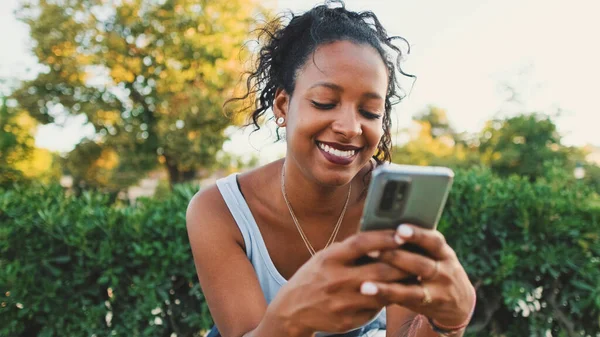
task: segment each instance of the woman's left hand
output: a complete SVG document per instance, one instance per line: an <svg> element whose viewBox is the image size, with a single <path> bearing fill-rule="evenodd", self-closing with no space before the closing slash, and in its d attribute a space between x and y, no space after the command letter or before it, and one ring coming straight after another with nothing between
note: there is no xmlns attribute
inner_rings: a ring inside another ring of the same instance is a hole
<svg viewBox="0 0 600 337"><path fill-rule="evenodd" d="M454 251L447 243L443 235L438 231L425 229L410 225L400 225L396 234L401 249L403 243L412 243L424 249L429 256L425 256L400 249L382 251L376 259L390 264L401 270L418 276L421 284L383 283L373 283L377 288L377 293L373 296L378 296L390 304L397 304L432 319L436 325L451 327L463 325L471 317L475 299L475 291L464 269L460 263Z"/></svg>

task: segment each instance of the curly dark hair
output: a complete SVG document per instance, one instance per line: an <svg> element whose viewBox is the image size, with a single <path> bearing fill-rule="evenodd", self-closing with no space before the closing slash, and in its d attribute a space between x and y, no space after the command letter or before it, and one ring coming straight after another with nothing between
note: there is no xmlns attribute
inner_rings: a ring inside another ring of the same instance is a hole
<svg viewBox="0 0 600 337"><path fill-rule="evenodd" d="M284 89L289 95L293 95L298 70L302 68L309 56L321 45L342 40L371 46L379 53L385 64L389 75L387 92L385 99L385 112L382 120L384 133L373 157L378 165L382 163L391 161L391 120L390 115L392 107L406 97L397 80L396 71L405 76L415 78L415 76L404 72L400 65L404 55L398 46L394 44L394 40L399 40L407 45L410 53L410 45L406 39L398 36L389 36L374 13L370 11L360 12L348 11L342 0L332 0L319 5L300 15L289 13L289 22L285 26L286 15L277 18L259 29L259 42L261 46L256 62L255 70L247 73L248 77L246 83L247 91L244 96L231 99L227 102L256 97L254 109L248 117L248 125L254 125L255 131L260 129L259 121L273 105L276 92L279 88ZM397 53L395 60L390 59L390 53ZM281 138L277 132L277 141Z"/></svg>

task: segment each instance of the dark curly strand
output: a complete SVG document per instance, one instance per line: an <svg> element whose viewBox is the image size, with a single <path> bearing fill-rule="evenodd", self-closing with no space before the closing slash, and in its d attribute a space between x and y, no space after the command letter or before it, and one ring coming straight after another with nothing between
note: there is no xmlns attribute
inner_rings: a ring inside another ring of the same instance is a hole
<svg viewBox="0 0 600 337"><path fill-rule="evenodd" d="M382 121L384 133L380 141L377 151L373 157L378 164L391 161L391 120L390 115L392 107L405 97L396 78L396 70L402 75L414 78L416 76L405 73L400 65L404 53L392 41L399 40L407 44L409 53L411 47L403 37L389 36L373 12L353 12L346 9L342 0L337 1L329 1L312 9L301 15L290 14L291 18L286 26L282 24L284 17L279 18L267 24L264 28L260 29L259 42L264 41L258 56L255 72L248 72L247 93L242 97L234 98L229 101L244 100L256 94L255 108L250 116L248 125L254 125L256 131L260 129L259 120L273 105L275 94L278 88L282 88L291 96L294 90L297 73L303 67L308 57L320 45L342 40L369 45L379 52L387 68L389 76L387 93L385 100L385 113ZM397 54L395 61L390 60L386 48ZM277 134L277 140L281 139Z"/></svg>

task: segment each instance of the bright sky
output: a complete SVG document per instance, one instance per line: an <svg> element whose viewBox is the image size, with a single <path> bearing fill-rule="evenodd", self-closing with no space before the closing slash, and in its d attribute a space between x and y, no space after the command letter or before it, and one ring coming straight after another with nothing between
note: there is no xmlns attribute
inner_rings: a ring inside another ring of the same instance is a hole
<svg viewBox="0 0 600 337"><path fill-rule="evenodd" d="M497 116L505 116L520 111L536 111L553 114L561 110L561 115L556 121L566 143L571 145L600 144L600 105L596 99L600 93L600 46L598 35L600 31L600 0L458 0L454 1L434 0L346 0L347 7L354 10L369 9L376 13L389 33L403 36L411 42L412 50L404 65L404 70L419 76L410 94L396 109L398 129L410 126L410 117L430 104L445 108L454 127L462 131L479 131L486 120ZM28 52L28 40L26 27L14 19L12 12L18 0L0 0L0 38L0 78L17 79L26 77L26 67L35 67L35 62ZM37 145L55 150L68 151L85 133L86 128L81 126L84 119L68 119L66 130L53 126L40 127L37 138ZM253 147L261 150L261 157L280 150L282 146L271 146L268 134L262 133L251 137L250 142ZM248 135L237 131L224 149L236 153L248 153ZM278 0L278 8L299 11L308 9L315 4L305 0ZM504 103L507 96L501 89L503 82L512 85L521 96L522 105Z"/></svg>

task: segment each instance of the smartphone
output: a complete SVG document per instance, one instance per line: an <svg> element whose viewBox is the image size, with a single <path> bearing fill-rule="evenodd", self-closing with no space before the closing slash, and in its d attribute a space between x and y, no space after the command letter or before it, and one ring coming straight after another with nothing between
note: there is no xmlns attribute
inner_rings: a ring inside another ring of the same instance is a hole
<svg viewBox="0 0 600 337"><path fill-rule="evenodd" d="M436 229L453 182L454 173L451 169L444 167L384 164L373 170L360 224L361 231L389 229L396 229L398 225L406 223L429 229ZM426 251L414 244L406 243L400 248L419 254L427 255ZM357 264L364 264L374 261L366 256L357 260ZM401 281L402 283L413 284L418 282L415 276Z"/></svg>
<svg viewBox="0 0 600 337"><path fill-rule="evenodd" d="M386 164L377 167L373 170L360 224L362 231L386 229L395 229L399 224L408 223L428 229L435 229L441 216L452 185L454 174L451 169L443 167Z"/></svg>

